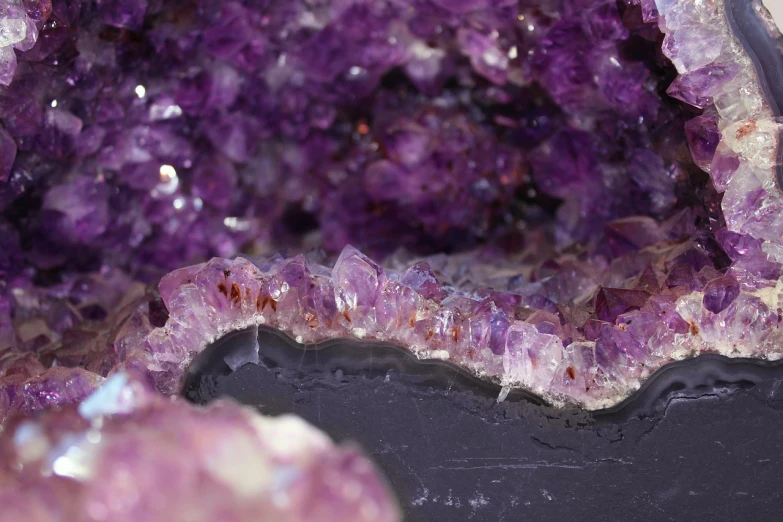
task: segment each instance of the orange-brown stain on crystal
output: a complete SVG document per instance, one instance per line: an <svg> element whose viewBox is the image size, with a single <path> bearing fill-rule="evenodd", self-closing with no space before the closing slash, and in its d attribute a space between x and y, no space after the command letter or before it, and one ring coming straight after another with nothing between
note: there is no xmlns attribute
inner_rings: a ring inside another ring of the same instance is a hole
<svg viewBox="0 0 783 522"><path fill-rule="evenodd" d="M568 368L567 366L566 373L567 375L570 380L575 380L576 377L576 373L574 368L570 366Z"/></svg>
<svg viewBox="0 0 783 522"><path fill-rule="evenodd" d="M757 123L756 120L750 120L745 123L741 125L738 129L736 133L736 138L739 140L743 139L747 137L755 131L757 127Z"/></svg>
<svg viewBox="0 0 783 522"><path fill-rule="evenodd" d="M311 313L306 313L304 317L309 327L313 329L317 328L319 325L319 321L317 317L313 314Z"/></svg>
<svg viewBox="0 0 783 522"><path fill-rule="evenodd" d="M694 321L690 321L690 325L689 330L692 336L693 335L697 335L701 332L700 331L698 327Z"/></svg>
<svg viewBox="0 0 783 522"><path fill-rule="evenodd" d="M268 295L264 295L260 290L259 294L256 300L256 306L259 311L263 311L269 304L272 309L275 313L277 310L277 302Z"/></svg>
<svg viewBox="0 0 783 522"><path fill-rule="evenodd" d="M232 283L230 294L230 298L233 303L239 304L241 300L241 290L237 283Z"/></svg>
<svg viewBox="0 0 783 522"><path fill-rule="evenodd" d="M228 290L226 285L224 282L220 282L217 286L218 291L226 297L228 297Z"/></svg>

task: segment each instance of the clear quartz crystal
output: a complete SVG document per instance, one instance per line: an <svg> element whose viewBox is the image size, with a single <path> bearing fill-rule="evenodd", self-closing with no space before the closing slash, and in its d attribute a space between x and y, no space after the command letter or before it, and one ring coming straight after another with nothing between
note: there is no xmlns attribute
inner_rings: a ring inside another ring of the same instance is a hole
<svg viewBox="0 0 783 522"><path fill-rule="evenodd" d="M4 1L5 5L0 5L0 47L6 47L21 42L26 39L28 28L28 19L24 10L21 6L13 4L8 4Z"/></svg>
<svg viewBox="0 0 783 522"><path fill-rule="evenodd" d="M14 50L25 51L32 49L38 38L38 25L27 15L23 3L18 0L1 0L0 5L0 85L10 85L16 68L16 58Z"/></svg>
<svg viewBox="0 0 783 522"><path fill-rule="evenodd" d="M5 47L0 47L0 84L7 85L11 83L17 63L16 55L14 50L10 45Z"/></svg>

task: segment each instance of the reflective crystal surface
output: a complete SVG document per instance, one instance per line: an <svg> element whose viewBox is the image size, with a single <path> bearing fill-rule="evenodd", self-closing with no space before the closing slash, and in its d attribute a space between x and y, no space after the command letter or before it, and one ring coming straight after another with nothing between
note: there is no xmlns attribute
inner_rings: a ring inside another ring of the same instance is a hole
<svg viewBox="0 0 783 522"><path fill-rule="evenodd" d="M304 344L346 338L396 342L422 359L442 359L503 387L500 400L519 387L557 407L606 408L622 402L665 364L708 353L777 361L783 356L781 322L783 243L781 37L761 3L735 0L375 0L310 2L175 0L6 0L0 8L0 423L10 426L44 409L45 436L32 442L35 463L71 429L77 405L121 374L148 387L149 407L194 424L202 412L155 395L177 395L192 360L212 342L233 331L266 324ZM302 506L231 505L237 521L252 509L273 520L394 520L398 515L379 481L370 491L376 507L363 510L365 494L351 490L333 504L331 489L312 497L317 516L296 511ZM181 429L141 410L109 420L106 439L121 440L140 427L151 432L135 442L153 452ZM32 499L51 489L56 499L98 490L92 474L77 484L10 467L4 481L29 484ZM121 507L108 518L158 520L161 515ZM163 471L144 480L148 495L166 480ZM100 519L86 502L74 504L74 515ZM250 351L230 360L232 370L258 359ZM23 453L8 430L0 451ZM239 496L247 483L217 471ZM197 438L182 454L210 456Z"/></svg>

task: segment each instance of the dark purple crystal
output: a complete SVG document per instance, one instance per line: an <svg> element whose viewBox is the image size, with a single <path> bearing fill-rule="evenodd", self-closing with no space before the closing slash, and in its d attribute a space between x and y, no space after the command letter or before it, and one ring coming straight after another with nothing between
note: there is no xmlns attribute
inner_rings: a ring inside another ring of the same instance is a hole
<svg viewBox="0 0 783 522"><path fill-rule="evenodd" d="M739 285L736 279L730 276L723 276L710 281L705 287L704 304L706 309L714 313L719 313L727 308L739 295L740 289Z"/></svg>

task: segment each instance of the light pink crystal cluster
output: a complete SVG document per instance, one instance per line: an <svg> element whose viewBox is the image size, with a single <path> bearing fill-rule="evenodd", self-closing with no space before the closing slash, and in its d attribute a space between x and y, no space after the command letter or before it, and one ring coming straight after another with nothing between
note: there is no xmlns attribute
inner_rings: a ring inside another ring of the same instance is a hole
<svg viewBox="0 0 783 522"><path fill-rule="evenodd" d="M335 446L327 436L295 416L264 417L249 409L222 400L202 409L187 403L184 399L170 400L119 372L80 404L33 418L23 418L7 426L0 436L0 519L7 521L41 522L150 521L173 521L210 522L218 520L272 522L398 522L398 509L369 462L359 451L348 445Z"/></svg>

